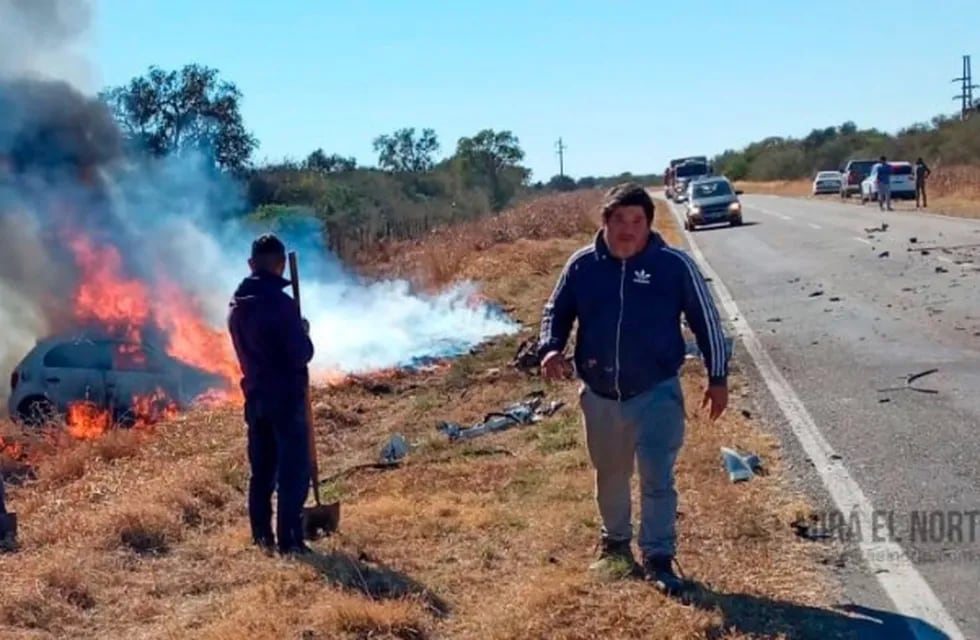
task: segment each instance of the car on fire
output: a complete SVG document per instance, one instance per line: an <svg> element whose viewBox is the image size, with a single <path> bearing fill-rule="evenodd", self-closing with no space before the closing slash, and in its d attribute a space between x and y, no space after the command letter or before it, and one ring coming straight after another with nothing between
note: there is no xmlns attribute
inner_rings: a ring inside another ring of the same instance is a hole
<svg viewBox="0 0 980 640"><path fill-rule="evenodd" d="M122 339L98 333L84 333L54 336L39 340L11 373L8 411L11 418L27 426L43 426L66 415L72 404L82 402L110 411L114 423L125 425L132 420L135 399L162 396L179 408L184 408L203 393L224 386L223 378L183 363L147 342Z"/></svg>
<svg viewBox="0 0 980 640"><path fill-rule="evenodd" d="M686 199L687 204L684 214L684 228L689 231L694 231L698 226L721 223L726 223L732 226L740 226L743 222L741 203L738 196L742 194L741 190L736 190L726 176L716 176L695 180L689 184Z"/></svg>

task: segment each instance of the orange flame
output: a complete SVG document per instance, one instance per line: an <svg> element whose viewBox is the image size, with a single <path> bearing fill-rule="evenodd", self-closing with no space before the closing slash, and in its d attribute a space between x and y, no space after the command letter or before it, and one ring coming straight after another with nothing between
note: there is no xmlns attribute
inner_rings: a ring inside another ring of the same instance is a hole
<svg viewBox="0 0 980 640"><path fill-rule="evenodd" d="M115 422L110 409L103 408L89 401L76 401L69 404L66 419L69 435L78 439L97 439L110 430L120 425ZM178 406L160 389L156 389L153 393L141 396L133 396L127 423L132 428L145 428L157 423L175 418L178 414Z"/></svg>
<svg viewBox="0 0 980 640"><path fill-rule="evenodd" d="M140 369L146 358L139 346L151 326L167 336L166 350L168 355L190 366L222 378L223 384L205 393L204 401L212 402L241 401L239 388L240 370L230 339L225 332L211 326L204 320L200 304L170 279L158 275L154 280L153 297L150 284L137 278L125 276L125 268L119 251L111 245L98 246L83 233L65 234L67 246L71 248L80 272L79 282L74 299L74 315L81 323L95 323L114 336L132 344L122 344L113 352L114 368ZM73 437L85 439L98 437L114 426L111 411L87 401L78 401L69 405L66 417L69 432ZM145 396L132 398L131 417L135 426L144 426L174 417L178 411L175 403L161 390Z"/></svg>

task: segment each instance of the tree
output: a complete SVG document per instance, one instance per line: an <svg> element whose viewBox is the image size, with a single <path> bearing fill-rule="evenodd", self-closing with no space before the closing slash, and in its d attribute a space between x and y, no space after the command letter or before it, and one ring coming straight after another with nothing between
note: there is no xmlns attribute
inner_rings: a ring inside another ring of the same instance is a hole
<svg viewBox="0 0 980 640"><path fill-rule="evenodd" d="M239 107L242 95L233 83L220 80L217 70L196 64L188 64L179 71L165 71L151 65L147 74L133 79L128 84L103 91L99 96L108 105L130 143L159 157L190 150L201 151L211 156L217 165L226 170L241 170L247 165L252 152L257 146L257 140L245 129Z"/></svg>
<svg viewBox="0 0 980 640"><path fill-rule="evenodd" d="M491 129L484 129L472 137L463 137L458 140L456 154L464 173L471 182L484 183L489 189L494 210L501 210L516 192L518 187L526 182L530 174L528 170L518 164L524 157L524 151L520 148L518 138L509 130L497 132Z"/></svg>
<svg viewBox="0 0 980 640"><path fill-rule="evenodd" d="M395 172L408 172L421 173L429 171L434 167L433 156L440 147L435 131L430 128L423 129L417 138L414 127L399 129L392 134L378 136L373 142L373 148L379 155L378 166L385 170Z"/></svg>
<svg viewBox="0 0 980 640"><path fill-rule="evenodd" d="M318 148L307 156L303 163L303 169L324 173L331 173L351 171L355 170L357 167L356 159L352 157L343 157L337 154L326 155L322 148Z"/></svg>
<svg viewBox="0 0 980 640"><path fill-rule="evenodd" d="M574 191L578 186L575 179L565 175L555 175L548 181L548 188L561 192Z"/></svg>

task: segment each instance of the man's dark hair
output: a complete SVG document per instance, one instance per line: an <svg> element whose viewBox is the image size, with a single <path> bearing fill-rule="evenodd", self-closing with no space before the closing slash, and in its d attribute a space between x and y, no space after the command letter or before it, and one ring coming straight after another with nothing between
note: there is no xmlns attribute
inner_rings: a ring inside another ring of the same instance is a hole
<svg viewBox="0 0 980 640"><path fill-rule="evenodd" d="M620 207L639 206L643 208L648 223L652 223L654 216L655 206L646 189L638 184L630 182L618 184L608 190L605 194L601 210L603 222L607 222L614 210Z"/></svg>
<svg viewBox="0 0 980 640"><path fill-rule="evenodd" d="M260 236L253 241L251 251L251 256L253 259L262 258L285 258L285 245L273 233L267 233Z"/></svg>
<svg viewBox="0 0 980 640"><path fill-rule="evenodd" d="M284 244L273 233L266 233L255 239L252 244L251 257L253 268L259 271L271 271L275 272L285 259L286 254Z"/></svg>
<svg viewBox="0 0 980 640"><path fill-rule="evenodd" d="M886 162L886 157L887 156L883 155L881 157L880 155L879 161L883 163Z"/></svg>

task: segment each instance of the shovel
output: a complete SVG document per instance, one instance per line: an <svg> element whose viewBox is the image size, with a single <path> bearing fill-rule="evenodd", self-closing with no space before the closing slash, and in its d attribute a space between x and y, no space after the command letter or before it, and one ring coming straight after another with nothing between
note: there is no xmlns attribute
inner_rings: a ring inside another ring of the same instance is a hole
<svg viewBox="0 0 980 640"><path fill-rule="evenodd" d="M309 383L307 383L305 394L305 408L308 436L308 443L311 459L310 483L314 496L315 506L304 508L302 517L304 537L308 540L316 540L321 534L329 535L335 531L339 525L340 511L340 506L339 502L323 505L320 498L318 461L312 412ZM288 255L288 263L293 296L298 310L302 316L300 299L299 276L296 251L291 251Z"/></svg>

